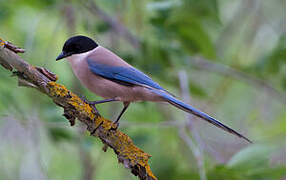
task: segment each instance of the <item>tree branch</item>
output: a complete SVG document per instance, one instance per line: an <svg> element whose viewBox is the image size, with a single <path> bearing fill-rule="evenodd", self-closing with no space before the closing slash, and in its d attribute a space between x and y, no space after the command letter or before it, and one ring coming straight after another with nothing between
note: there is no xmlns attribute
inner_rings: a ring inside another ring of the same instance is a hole
<svg viewBox="0 0 286 180"><path fill-rule="evenodd" d="M263 89L270 95L274 97L281 102L281 103L286 104L286 94L281 92L275 88L269 83L268 82L252 76L223 64L215 63L209 60L207 60L201 57L195 57L190 60L190 61L193 66L199 69L205 70L209 72L213 72L221 74L227 77L230 77L239 80L248 84L260 90Z"/></svg>
<svg viewBox="0 0 286 180"><path fill-rule="evenodd" d="M122 36L136 48L138 48L140 47L140 43L138 39L121 23L117 19L110 16L104 11L100 8L99 8L95 2L88 0L90 1L81 1L84 7L88 10L93 14L101 19L111 27L114 31Z"/></svg>
<svg viewBox="0 0 286 180"><path fill-rule="evenodd" d="M194 116L190 114L186 114L185 117L186 121L186 125L181 127L180 127L179 131L179 135L189 147L195 157L197 161L200 177L201 180L206 180L206 172L204 163L204 159L202 149L199 145L196 145L193 141L189 136L185 130L185 126L187 126L189 129L192 136L197 143L197 144L202 144L201 140L195 128L194 119L195 121ZM183 99L186 103L190 103L191 102L191 98L189 92L189 86L188 82L187 72L183 70L179 71L178 76L180 84L181 92Z"/></svg>
<svg viewBox="0 0 286 180"><path fill-rule="evenodd" d="M76 119L80 121L86 125L88 130L92 136L98 137L103 142L104 146L112 148L117 155L118 161L124 164L125 167L130 169L133 174L143 180L154 180L158 179L152 174L148 161L151 156L134 145L130 137L115 128L115 125L111 121L104 118L97 113L94 109L84 102L76 95L61 85L55 82L57 80L57 76L44 68L35 67L30 65L15 53L20 49L14 46L9 48L6 42L0 39L0 64L5 68L11 71L16 70L14 74L18 76L19 80L19 85L31 87L36 89L50 97L56 105L64 108L64 116L70 121L71 125L74 125Z"/></svg>

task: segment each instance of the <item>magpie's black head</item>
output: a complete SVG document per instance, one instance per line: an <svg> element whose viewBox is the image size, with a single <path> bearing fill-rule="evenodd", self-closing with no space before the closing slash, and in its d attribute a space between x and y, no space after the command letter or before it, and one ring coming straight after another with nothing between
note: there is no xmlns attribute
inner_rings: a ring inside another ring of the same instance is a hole
<svg viewBox="0 0 286 180"><path fill-rule="evenodd" d="M87 52L91 50L92 50L98 46L98 44L90 38L89 38L85 36L76 36L69 38L65 43L62 50L61 54L55 59L58 60L65 58L74 54L78 54Z"/></svg>

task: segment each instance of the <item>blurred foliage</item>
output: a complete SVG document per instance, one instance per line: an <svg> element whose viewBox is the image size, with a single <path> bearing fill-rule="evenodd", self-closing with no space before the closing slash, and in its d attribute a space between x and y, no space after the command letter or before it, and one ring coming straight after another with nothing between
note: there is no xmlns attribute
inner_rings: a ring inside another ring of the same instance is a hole
<svg viewBox="0 0 286 180"><path fill-rule="evenodd" d="M260 180L269 180L286 178L286 145L284 141L286 134L286 123L285 105L274 92L260 86L204 69L193 67L192 58L198 56L215 63L229 66L240 72L265 81L285 96L286 86L286 60L285 1L239 0L139 0L94 0L97 6L125 26L140 43L140 48L134 48L128 40L120 35L106 22L89 11L84 5L87 1L73 0L58 1L54 0L0 0L1 37L28 50L21 56L34 65L43 66L58 74L60 82L79 94L83 94L90 99L99 99L79 84L66 61L55 62L56 57L60 51L65 40L73 34L83 34L93 38L102 45L114 51L131 64L150 75L164 87L176 95L180 95L178 71L187 71L192 105L211 114L253 140L255 144L249 144L210 125L199 120L195 121L195 128L201 140L197 142L203 153L203 165L207 179ZM62 110L54 105L50 99L31 89L17 87L17 80L1 67L0 69L0 180L29 179L71 179L88 179L89 169L92 173L89 179L136 179L123 166L118 164L114 154L110 149L105 153L101 150L102 144L96 139L88 136L78 123L75 128L70 128L68 123L62 116ZM150 103L133 103L121 121L121 130L131 136L137 146L152 155L150 162L155 175L160 179L201 179L196 158L182 139L178 135L178 128L174 126L166 126L161 123L177 121L184 123L185 114L172 107ZM106 117L111 119L118 115L121 107L117 102L98 106L101 113Z"/></svg>

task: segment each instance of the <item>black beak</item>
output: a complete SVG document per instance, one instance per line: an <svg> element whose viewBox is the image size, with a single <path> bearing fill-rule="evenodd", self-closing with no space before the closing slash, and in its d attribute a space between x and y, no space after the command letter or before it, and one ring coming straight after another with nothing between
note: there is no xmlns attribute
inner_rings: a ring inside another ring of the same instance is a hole
<svg viewBox="0 0 286 180"><path fill-rule="evenodd" d="M71 55L72 54L67 53L66 54L63 50L58 57L57 56L56 61L60 60L67 57Z"/></svg>

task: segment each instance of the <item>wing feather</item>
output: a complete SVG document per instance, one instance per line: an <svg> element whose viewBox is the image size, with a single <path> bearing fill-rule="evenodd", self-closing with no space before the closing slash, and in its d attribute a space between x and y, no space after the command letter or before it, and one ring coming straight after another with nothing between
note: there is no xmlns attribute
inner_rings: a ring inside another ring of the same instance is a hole
<svg viewBox="0 0 286 180"><path fill-rule="evenodd" d="M89 69L95 74L115 82L125 85L135 85L148 86L157 89L166 91L159 85L159 84L155 82L148 76L142 72L134 68L130 67L124 67L112 66L99 63L98 63L91 59L87 59Z"/></svg>

